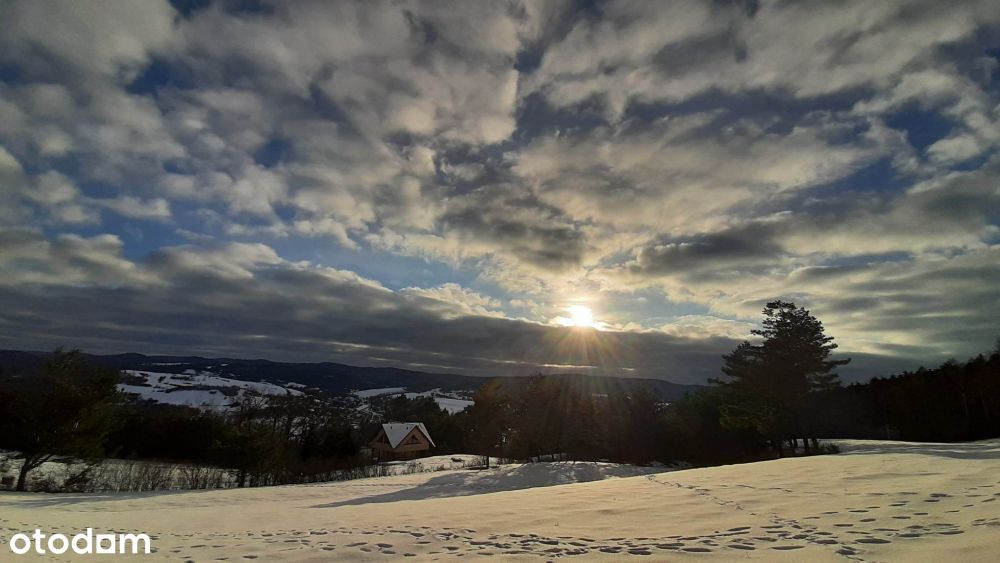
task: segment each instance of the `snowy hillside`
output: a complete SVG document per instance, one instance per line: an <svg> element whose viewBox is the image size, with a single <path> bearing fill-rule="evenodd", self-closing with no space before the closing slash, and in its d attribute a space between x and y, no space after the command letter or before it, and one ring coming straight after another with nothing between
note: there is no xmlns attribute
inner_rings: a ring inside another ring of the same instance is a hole
<svg viewBox="0 0 1000 563"><path fill-rule="evenodd" d="M126 382L118 385L119 390L143 400L151 400L162 404L183 405L206 409L225 409L241 399L248 393L272 396L301 395L302 391L290 386L286 388L272 383L245 381L223 377L210 372L197 372L191 369L181 374L131 370L123 370Z"/></svg>
<svg viewBox="0 0 1000 563"><path fill-rule="evenodd" d="M422 392L406 392L406 387L393 387L389 388L379 388L354 391L353 395L361 399L371 399L377 397L389 398L402 395L409 399L424 397L432 397L439 407L452 414L460 412L474 404L472 400L465 398L454 392L443 392L440 388ZM360 408L367 408L364 404Z"/></svg>
<svg viewBox="0 0 1000 563"><path fill-rule="evenodd" d="M203 560L387 560L407 555L416 560L450 560L459 555L494 555L509 560L542 561L561 556L603 561L646 556L647 561L696 559L788 561L994 561L1000 537L1000 441L965 444L916 444L845 441L843 454L659 473L655 469L588 463L549 463L502 467L486 471L455 470L318 485L164 494L108 495L0 494L0 536L28 528L63 530L85 528L140 530L154 535L155 558Z"/></svg>

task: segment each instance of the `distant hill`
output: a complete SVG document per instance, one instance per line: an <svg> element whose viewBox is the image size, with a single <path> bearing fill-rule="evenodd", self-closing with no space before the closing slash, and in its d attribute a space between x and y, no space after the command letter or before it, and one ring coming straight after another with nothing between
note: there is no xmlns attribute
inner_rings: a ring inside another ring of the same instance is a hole
<svg viewBox="0 0 1000 563"><path fill-rule="evenodd" d="M403 387L412 392L421 392L439 388L444 391L475 390L489 378L451 374L431 373L388 367L361 367L329 362L315 363L288 363L257 359L207 358L195 356L150 356L133 353L113 355L87 355L96 361L114 368L178 374L191 370L247 381L281 384L294 383L317 388L334 395L345 395L354 390ZM619 378L591 375L559 374L552 377L571 379L594 394L644 389L663 401L673 401L703 387L696 385L683 385L661 380ZM0 368L6 373L30 373L40 366L48 353L0 350ZM514 381L518 377L501 377L496 379Z"/></svg>

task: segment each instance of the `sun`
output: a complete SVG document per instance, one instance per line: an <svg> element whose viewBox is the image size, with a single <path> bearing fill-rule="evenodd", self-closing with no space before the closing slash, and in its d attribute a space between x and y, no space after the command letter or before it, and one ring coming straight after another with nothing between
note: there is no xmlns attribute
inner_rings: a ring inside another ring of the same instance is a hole
<svg viewBox="0 0 1000 563"><path fill-rule="evenodd" d="M593 312L589 307L579 305L567 307L570 314L570 319L574 326L583 327L594 327Z"/></svg>
<svg viewBox="0 0 1000 563"><path fill-rule="evenodd" d="M554 319L555 323L562 326L578 328L590 328L600 330L604 328L605 324L594 319L594 313L590 307L583 305L569 305L565 309L567 316L559 316Z"/></svg>

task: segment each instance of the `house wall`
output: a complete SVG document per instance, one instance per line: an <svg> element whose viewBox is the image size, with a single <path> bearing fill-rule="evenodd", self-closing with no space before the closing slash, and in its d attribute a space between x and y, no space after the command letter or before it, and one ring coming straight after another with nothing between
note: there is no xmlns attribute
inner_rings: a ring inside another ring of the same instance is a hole
<svg viewBox="0 0 1000 563"><path fill-rule="evenodd" d="M429 442L417 428L414 428L402 441L396 448L391 448L388 443L379 441L384 435L382 431L370 445L374 451L375 457L380 460L390 460L413 459L419 456L420 453L429 450L431 446ZM412 444L408 443L412 437L416 438L417 442Z"/></svg>

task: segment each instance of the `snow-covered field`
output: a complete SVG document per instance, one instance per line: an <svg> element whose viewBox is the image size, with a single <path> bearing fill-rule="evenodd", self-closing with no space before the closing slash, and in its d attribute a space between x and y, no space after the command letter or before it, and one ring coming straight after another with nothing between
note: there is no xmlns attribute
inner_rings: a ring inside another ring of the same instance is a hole
<svg viewBox="0 0 1000 563"><path fill-rule="evenodd" d="M360 398L368 398L391 394L400 394L405 392L406 388L402 387L390 387L388 388L377 388L354 391L353 394Z"/></svg>
<svg viewBox="0 0 1000 563"><path fill-rule="evenodd" d="M438 406L451 414L455 414L464 410L475 403L474 401L448 397L435 396L434 399Z"/></svg>
<svg viewBox="0 0 1000 563"><path fill-rule="evenodd" d="M415 559L448 561L464 555L494 555L510 560L545 560L572 555L591 560L616 560L626 557L695 561L699 559L813 561L995 561L1000 547L1000 440L965 444L925 444L843 441L844 454L659 473L657 469L589 463L542 463L480 471L458 470L316 485L163 494L81 495L0 494L0 535L39 529L73 533L80 529L145 531L153 536L154 557L175 560L386 560L411 554Z"/></svg>
<svg viewBox="0 0 1000 563"><path fill-rule="evenodd" d="M264 382L252 382L222 377L209 372L195 372L191 370L181 374L151 372L143 370L124 370L127 375L145 380L145 384L119 384L118 388L123 392L136 395L143 399L165 404L189 406L206 409L224 409L239 401L245 393L250 392L262 395L278 396L293 395L301 395L302 391Z"/></svg>
<svg viewBox="0 0 1000 563"><path fill-rule="evenodd" d="M435 389L423 392L406 392L406 388L402 387L392 387L390 388L381 388L361 390L352 392L354 395L362 399L369 399L375 397L390 395L403 395L409 399L413 399L421 397L429 397L434 399L438 406L451 414L455 414L474 404L474 401L461 398L450 393L443 392L439 389Z"/></svg>
<svg viewBox="0 0 1000 563"><path fill-rule="evenodd" d="M441 392L438 388L424 393L404 393L408 399L412 399L420 397L430 397L434 399L438 406L451 414L455 414L474 404L474 401L459 398L447 393Z"/></svg>

